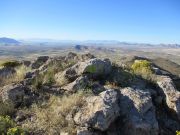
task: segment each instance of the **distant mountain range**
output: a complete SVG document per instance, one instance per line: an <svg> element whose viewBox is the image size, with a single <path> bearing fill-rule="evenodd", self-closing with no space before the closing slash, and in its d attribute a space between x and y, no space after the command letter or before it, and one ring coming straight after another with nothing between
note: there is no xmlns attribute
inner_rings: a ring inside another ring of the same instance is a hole
<svg viewBox="0 0 180 135"><path fill-rule="evenodd" d="M116 47L150 47L159 47L176 48L180 48L180 44L158 44L140 43L135 43L125 42L121 42L117 40L86 40L82 41L74 40L62 40L44 39L38 39L24 40L20 40L20 41L10 38L9 38L4 37L0 38L0 44L7 45L17 45L21 43L22 44L30 44L30 45L35 43L41 45L74 45L72 46L76 45L75 48L76 50L87 49L88 49L88 46L92 46L99 47L104 46L109 47L107 46Z"/></svg>
<svg viewBox="0 0 180 135"><path fill-rule="evenodd" d="M11 44L19 44L20 42L14 39L10 38L9 38L4 37L0 38L0 44L8 44L6 45Z"/></svg>

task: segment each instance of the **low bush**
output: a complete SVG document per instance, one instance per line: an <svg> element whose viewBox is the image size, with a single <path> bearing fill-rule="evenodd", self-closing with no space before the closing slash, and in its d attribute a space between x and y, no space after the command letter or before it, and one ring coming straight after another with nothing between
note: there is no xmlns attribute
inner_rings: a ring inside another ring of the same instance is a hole
<svg viewBox="0 0 180 135"><path fill-rule="evenodd" d="M27 135L28 134L27 131L26 131L20 127L12 127L14 128L9 128L7 132L7 135Z"/></svg>
<svg viewBox="0 0 180 135"><path fill-rule="evenodd" d="M152 68L151 67L151 63L149 61L145 60L135 60L135 61L132 65L131 67L132 71L135 75L139 75L140 76L144 79L148 80L149 81L155 81L156 79L155 73L154 75Z"/></svg>
<svg viewBox="0 0 180 135"><path fill-rule="evenodd" d="M17 61L5 61L1 63L0 66L8 68L11 67L9 68L13 68L20 65L21 64Z"/></svg>
<svg viewBox="0 0 180 135"><path fill-rule="evenodd" d="M0 116L0 134L2 134L2 135L7 133L8 129L11 128L15 126L15 123L11 120L9 116Z"/></svg>

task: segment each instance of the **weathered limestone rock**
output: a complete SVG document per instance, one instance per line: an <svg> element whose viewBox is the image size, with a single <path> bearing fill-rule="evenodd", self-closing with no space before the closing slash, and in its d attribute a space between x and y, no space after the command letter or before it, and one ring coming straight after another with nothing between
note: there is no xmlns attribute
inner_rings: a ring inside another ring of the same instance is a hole
<svg viewBox="0 0 180 135"><path fill-rule="evenodd" d="M111 63L110 61L106 59L107 60L103 60L95 58L96 59L92 59L88 61L82 62L80 63L78 73L81 74L91 74L95 77L97 77L101 75L105 76L106 75L110 73L111 71Z"/></svg>
<svg viewBox="0 0 180 135"><path fill-rule="evenodd" d="M152 103L152 100L149 92L145 92L141 90L138 89L126 88L120 90L122 95L120 101L121 116L125 116L125 120L124 130L125 134L130 135L157 135L158 133L158 123L156 119L155 113L155 109Z"/></svg>
<svg viewBox="0 0 180 135"><path fill-rule="evenodd" d="M162 89L162 94L165 94L164 98L166 102L168 107L176 112L177 115L179 120L180 120L180 92L178 91L177 91L171 78L167 76L160 76L158 83L157 81L158 86Z"/></svg>
<svg viewBox="0 0 180 135"><path fill-rule="evenodd" d="M110 125L119 115L119 111L120 109L118 105L118 93L116 90L110 89L99 94L99 96L95 96L89 97L86 99L87 105L86 105L82 108L75 114L74 119L75 123L81 126L89 127L103 131L107 130Z"/></svg>
<svg viewBox="0 0 180 135"><path fill-rule="evenodd" d="M88 85L88 78L86 76L82 76L78 78L74 81L75 82L70 83L63 87L62 88L69 91L76 92L78 90L85 89Z"/></svg>
<svg viewBox="0 0 180 135"><path fill-rule="evenodd" d="M55 76L56 81L61 83L62 82L65 80L68 80L70 82L74 81L77 77L83 74L88 74L92 76L93 77L104 76L110 73L111 71L111 62L108 60L95 59L97 58L93 59L84 62L80 62L71 67L66 69L65 71L57 73Z"/></svg>
<svg viewBox="0 0 180 135"><path fill-rule="evenodd" d="M0 95L2 99L3 102L10 102L14 104L14 105L18 105L19 103L23 102L24 94L25 96L24 90L24 86L20 84L9 84L11 85L7 85L2 88Z"/></svg>

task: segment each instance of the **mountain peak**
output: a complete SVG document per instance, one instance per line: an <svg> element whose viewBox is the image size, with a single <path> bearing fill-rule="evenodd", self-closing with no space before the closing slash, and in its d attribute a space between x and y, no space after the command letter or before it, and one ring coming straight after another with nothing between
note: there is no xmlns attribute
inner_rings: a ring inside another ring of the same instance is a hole
<svg viewBox="0 0 180 135"><path fill-rule="evenodd" d="M1 37L3 38L0 38L0 43L5 44L19 44L20 42L14 39L5 37Z"/></svg>

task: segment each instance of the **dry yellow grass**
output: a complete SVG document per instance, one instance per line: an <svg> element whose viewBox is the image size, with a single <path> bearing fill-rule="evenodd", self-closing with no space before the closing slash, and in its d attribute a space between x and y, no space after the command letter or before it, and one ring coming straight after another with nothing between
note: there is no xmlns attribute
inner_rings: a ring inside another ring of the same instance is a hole
<svg viewBox="0 0 180 135"><path fill-rule="evenodd" d="M16 83L22 81L24 78L26 73L31 70L31 69L23 65L16 67L15 70L16 72L13 74L9 75L5 77L1 77L0 80L0 87L4 86L11 83Z"/></svg>
<svg viewBox="0 0 180 135"><path fill-rule="evenodd" d="M39 130L43 130L47 135L52 134L59 134L62 132L67 132L70 134L76 134L76 127L73 122L72 120L67 120L67 115L72 113L75 110L82 106L84 102L83 101L85 95L81 92L68 96L59 97L57 96L52 96L48 102L44 105L40 107L36 105L29 110L29 111L34 113L36 118L35 121L27 121L26 124L21 125L25 128L27 128L33 131L35 131L35 129L39 128Z"/></svg>

